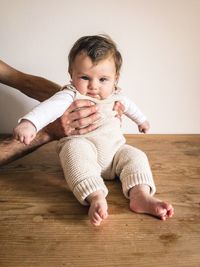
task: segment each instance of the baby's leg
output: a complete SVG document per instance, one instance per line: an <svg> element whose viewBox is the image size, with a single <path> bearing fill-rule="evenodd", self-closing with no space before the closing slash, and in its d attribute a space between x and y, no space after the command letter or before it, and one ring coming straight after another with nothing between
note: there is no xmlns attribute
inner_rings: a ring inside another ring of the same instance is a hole
<svg viewBox="0 0 200 267"><path fill-rule="evenodd" d="M155 186L152 175L148 160L144 152L140 150L128 145L124 145L116 154L114 160L114 167L115 165L117 175L120 176L120 181L121 179L124 194L130 201L130 209L135 212L140 213L147 213L152 215L158 217L163 220L173 216L174 211L172 206L166 202L161 201L153 197L155 190Z"/></svg>
<svg viewBox="0 0 200 267"><path fill-rule="evenodd" d="M86 205L90 204L89 213L89 218L92 224L99 225L107 216L107 207L106 196L108 191L101 176L101 168L97 161L97 152L96 148L93 143L82 137L69 140L63 146L59 155L67 183L69 187L76 197L81 204Z"/></svg>
<svg viewBox="0 0 200 267"><path fill-rule="evenodd" d="M36 129L35 127L30 121L26 120L23 119L14 129L14 137L22 143L26 144L26 145L30 144L33 139L35 138L36 134Z"/></svg>

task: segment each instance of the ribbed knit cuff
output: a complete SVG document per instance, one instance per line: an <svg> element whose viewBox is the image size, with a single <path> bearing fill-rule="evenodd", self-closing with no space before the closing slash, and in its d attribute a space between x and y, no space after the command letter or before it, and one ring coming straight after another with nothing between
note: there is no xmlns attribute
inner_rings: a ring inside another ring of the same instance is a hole
<svg viewBox="0 0 200 267"><path fill-rule="evenodd" d="M148 185L150 188L150 194L153 195L155 194L156 190L156 189L152 175L152 173L136 173L124 178L121 182L122 182L122 186L123 192L126 198L129 199L129 190L133 187L137 185Z"/></svg>
<svg viewBox="0 0 200 267"><path fill-rule="evenodd" d="M75 196L81 204L86 205L88 205L88 202L85 200L90 194L95 192L99 190L102 190L105 196L106 197L108 193L108 190L104 183L103 179L99 177L99 178L96 179L92 178L86 179L81 182L74 187L73 192Z"/></svg>

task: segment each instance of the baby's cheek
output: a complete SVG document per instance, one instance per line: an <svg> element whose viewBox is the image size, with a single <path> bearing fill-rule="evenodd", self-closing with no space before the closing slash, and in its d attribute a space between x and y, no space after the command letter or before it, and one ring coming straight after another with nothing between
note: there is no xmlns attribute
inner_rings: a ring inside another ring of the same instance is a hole
<svg viewBox="0 0 200 267"><path fill-rule="evenodd" d="M106 89L102 89L100 93L100 95L101 99L105 99L110 96L113 92L112 88L108 88Z"/></svg>
<svg viewBox="0 0 200 267"><path fill-rule="evenodd" d="M75 87L81 94L85 95L87 92L87 88L85 84L83 83L85 82L80 82L76 83Z"/></svg>

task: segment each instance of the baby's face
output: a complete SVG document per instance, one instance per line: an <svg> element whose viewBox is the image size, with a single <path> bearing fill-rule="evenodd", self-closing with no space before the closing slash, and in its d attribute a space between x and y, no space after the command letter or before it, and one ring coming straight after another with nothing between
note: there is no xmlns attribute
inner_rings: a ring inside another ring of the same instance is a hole
<svg viewBox="0 0 200 267"><path fill-rule="evenodd" d="M73 64L71 76L72 80L72 83L81 94L89 96L93 98L104 99L111 95L115 89L115 85L117 80L116 69L114 61L112 57L102 60L94 64L89 57L82 53L82 54L77 55Z"/></svg>

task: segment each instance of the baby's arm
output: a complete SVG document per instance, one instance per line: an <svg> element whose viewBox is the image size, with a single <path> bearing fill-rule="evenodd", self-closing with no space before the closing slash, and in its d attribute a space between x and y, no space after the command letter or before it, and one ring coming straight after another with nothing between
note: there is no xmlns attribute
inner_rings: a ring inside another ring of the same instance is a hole
<svg viewBox="0 0 200 267"><path fill-rule="evenodd" d="M147 133L150 128L150 125L145 116L141 111L136 105L136 104L127 97L126 96L122 96L122 102L125 108L124 114L132 120L138 125L138 128L140 132Z"/></svg>
<svg viewBox="0 0 200 267"><path fill-rule="evenodd" d="M18 121L20 121L19 123L14 130L14 135L16 139L25 144L30 144L30 143L35 137L37 132L41 129L46 126L50 123L54 121L61 116L73 101L74 96L73 92L66 90L64 90L57 93L47 100L43 102L34 108L34 109Z"/></svg>

